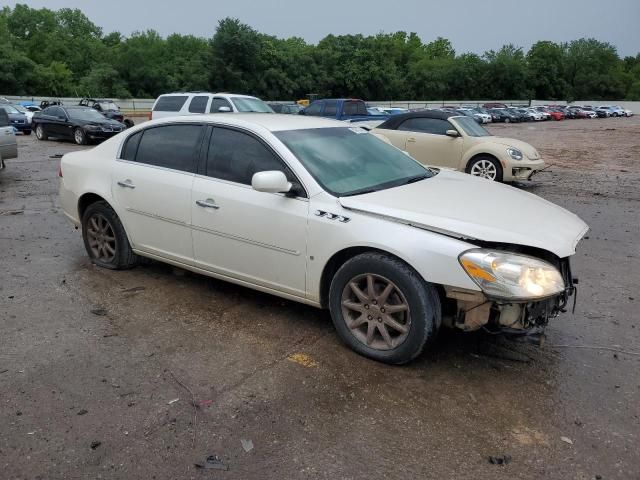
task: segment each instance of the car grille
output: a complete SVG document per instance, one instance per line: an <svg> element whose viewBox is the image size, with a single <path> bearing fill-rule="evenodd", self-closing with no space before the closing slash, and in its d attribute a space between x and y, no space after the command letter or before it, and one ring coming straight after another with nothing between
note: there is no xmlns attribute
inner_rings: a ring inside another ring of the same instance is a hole
<svg viewBox="0 0 640 480"><path fill-rule="evenodd" d="M16 124L24 124L25 122L25 120L12 120L11 123Z"/></svg>

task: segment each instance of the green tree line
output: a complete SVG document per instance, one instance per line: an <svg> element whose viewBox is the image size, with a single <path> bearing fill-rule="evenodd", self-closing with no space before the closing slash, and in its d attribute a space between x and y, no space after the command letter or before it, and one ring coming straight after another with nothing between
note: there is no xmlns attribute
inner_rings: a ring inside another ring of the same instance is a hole
<svg viewBox="0 0 640 480"><path fill-rule="evenodd" d="M261 33L232 17L221 20L211 38L174 34L164 38L152 29L126 36L118 32L105 33L78 9L35 9L18 3L15 8L5 7L0 11L0 93L18 95L57 96L154 97L165 92L187 90L229 91L254 94L266 99L299 99L310 93L336 97L349 96L378 100L405 99L434 100L461 99L619 99L640 100L640 56L620 58L614 46L591 38L584 38L565 43L538 41L527 51L511 44L478 55L473 53L456 54L449 40L440 37L426 44L414 33L401 32L372 35L328 35L315 46L297 37L283 39Z"/></svg>

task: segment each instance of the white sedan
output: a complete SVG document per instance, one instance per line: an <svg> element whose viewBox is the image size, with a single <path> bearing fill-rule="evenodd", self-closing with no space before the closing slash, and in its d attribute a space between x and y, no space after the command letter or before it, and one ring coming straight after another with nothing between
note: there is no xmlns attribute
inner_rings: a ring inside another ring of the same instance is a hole
<svg viewBox="0 0 640 480"><path fill-rule="evenodd" d="M588 227L579 217L532 194L457 172L427 168L366 130L333 120L282 115L245 114L236 116L214 115L167 118L138 125L89 150L65 154L60 165L60 202L67 217L80 228L88 255L96 265L114 270L134 267L142 256L321 308L328 308L340 338L358 353L383 362L398 364L413 360L443 325L468 331L484 328L493 332L526 333L540 330L564 308L574 290L569 260Z"/></svg>

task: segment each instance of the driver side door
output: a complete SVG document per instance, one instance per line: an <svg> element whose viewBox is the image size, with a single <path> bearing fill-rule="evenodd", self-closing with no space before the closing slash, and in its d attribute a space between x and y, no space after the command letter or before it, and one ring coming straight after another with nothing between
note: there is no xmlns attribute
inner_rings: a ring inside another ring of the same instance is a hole
<svg viewBox="0 0 640 480"><path fill-rule="evenodd" d="M453 125L445 120L434 118L409 118L399 125L398 130L404 132L406 140L405 149L412 157L426 165L438 166L456 169L460 168L463 144L463 137L450 137L445 134L447 130L456 129Z"/></svg>
<svg viewBox="0 0 640 480"><path fill-rule="evenodd" d="M291 170L267 143L247 131L217 126L209 130L209 138L202 167L194 180L191 199L194 258L198 266L232 280L248 283L303 298L306 292L306 240L309 203L303 190L295 197L277 193L258 192L251 187L251 180L254 173L261 171L278 170L284 172L290 182L298 182Z"/></svg>

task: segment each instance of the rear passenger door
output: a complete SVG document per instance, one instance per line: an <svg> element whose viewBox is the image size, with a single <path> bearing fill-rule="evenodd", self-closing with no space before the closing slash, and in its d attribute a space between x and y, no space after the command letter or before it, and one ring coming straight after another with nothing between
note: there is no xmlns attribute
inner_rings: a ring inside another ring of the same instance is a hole
<svg viewBox="0 0 640 480"><path fill-rule="evenodd" d="M188 264L193 263L193 252L191 232L191 191L205 127L196 123L178 123L151 127L135 133L126 140L112 174L112 191L120 217L130 238L133 248L157 256Z"/></svg>

